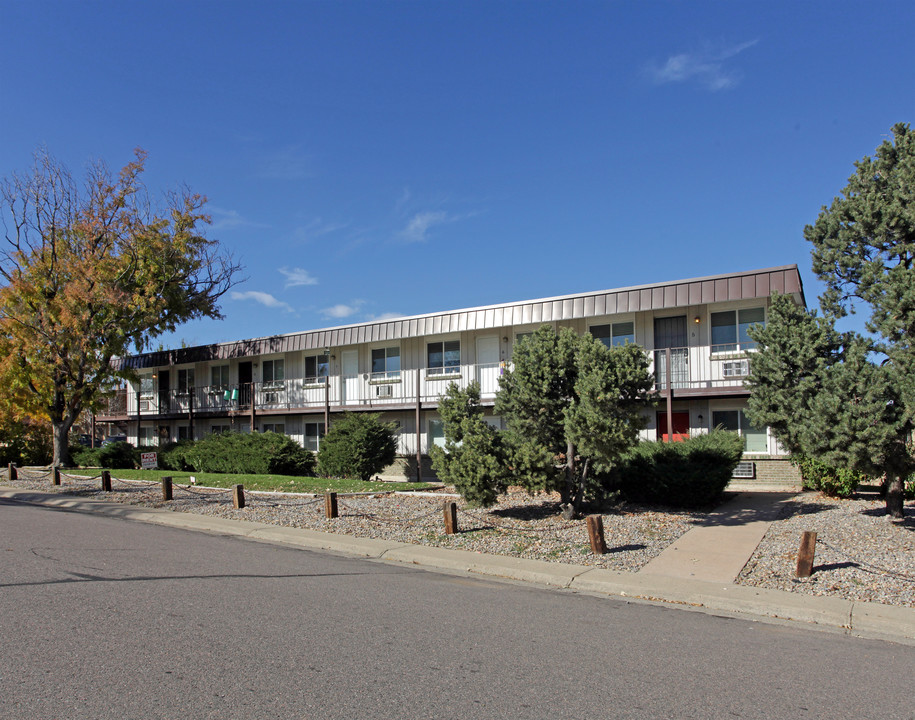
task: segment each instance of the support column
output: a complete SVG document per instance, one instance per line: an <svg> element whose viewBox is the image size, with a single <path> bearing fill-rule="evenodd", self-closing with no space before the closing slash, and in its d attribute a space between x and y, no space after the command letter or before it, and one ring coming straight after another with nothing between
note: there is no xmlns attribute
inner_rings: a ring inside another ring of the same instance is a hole
<svg viewBox="0 0 915 720"><path fill-rule="evenodd" d="M256 432L256 417L255 404L256 406L255 397L255 384L252 380L249 384L250 400L251 405L250 408L250 429L251 433Z"/></svg>
<svg viewBox="0 0 915 720"><path fill-rule="evenodd" d="M329 428L329 368L328 366L328 374L324 378L325 393L324 414L325 434L328 432ZM329 359L328 364L329 366Z"/></svg>
<svg viewBox="0 0 915 720"><path fill-rule="evenodd" d="M665 348L666 372L666 378L667 382L666 391L667 436L667 442L672 442L673 438L672 417L672 369L671 348Z"/></svg>
<svg viewBox="0 0 915 720"><path fill-rule="evenodd" d="M189 433L189 438L192 442L195 438L194 427L194 419L193 410L195 394L195 388L190 388L189 392L188 409Z"/></svg>
<svg viewBox="0 0 915 720"><path fill-rule="evenodd" d="M416 373L416 398L415 421L415 430L416 437L415 441L416 447L416 482L422 482L422 464L421 441L421 368L417 366Z"/></svg>

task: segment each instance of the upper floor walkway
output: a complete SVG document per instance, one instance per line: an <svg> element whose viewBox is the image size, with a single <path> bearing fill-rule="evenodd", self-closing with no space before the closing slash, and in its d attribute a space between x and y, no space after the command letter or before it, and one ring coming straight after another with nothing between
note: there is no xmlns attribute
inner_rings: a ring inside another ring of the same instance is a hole
<svg viewBox="0 0 915 720"><path fill-rule="evenodd" d="M122 420L139 416L178 417L190 414L228 415L250 411L252 404L258 412L320 413L325 410L376 410L413 408L418 403L427 408L435 407L451 382L463 388L475 380L480 384L482 402L486 405L493 404L499 388L499 379L512 364L503 362L465 364L435 368L406 368L401 370L330 375L202 386L183 389L165 388L155 389L151 383L139 389L123 388L115 392L97 418L103 421ZM739 347L699 346L675 348L647 351L657 391L665 394L669 388L676 397L747 395L743 380L748 373L752 352Z"/></svg>

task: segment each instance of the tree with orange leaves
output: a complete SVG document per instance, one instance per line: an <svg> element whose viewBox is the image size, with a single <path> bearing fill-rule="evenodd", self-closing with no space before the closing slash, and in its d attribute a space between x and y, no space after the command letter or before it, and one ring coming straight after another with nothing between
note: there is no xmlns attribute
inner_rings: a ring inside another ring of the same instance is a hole
<svg viewBox="0 0 915 720"><path fill-rule="evenodd" d="M205 237L202 227L211 221L203 210L207 199L186 189L169 194L158 208L151 203L141 180L147 153L137 149L134 160L115 175L101 162L90 167L80 188L66 169L45 152L37 153L31 173L7 177L0 188L6 245L0 252L0 382L12 404L26 412L48 417L53 429L53 464L69 465L68 433L82 410L96 407L117 375L111 359L146 349L153 338L197 317L220 317L218 299L237 282L240 267L218 241Z"/></svg>

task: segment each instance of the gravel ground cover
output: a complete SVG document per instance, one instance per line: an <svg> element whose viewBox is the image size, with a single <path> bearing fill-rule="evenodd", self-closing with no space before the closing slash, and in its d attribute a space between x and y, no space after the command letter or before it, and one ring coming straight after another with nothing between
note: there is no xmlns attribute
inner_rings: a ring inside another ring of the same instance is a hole
<svg viewBox="0 0 915 720"><path fill-rule="evenodd" d="M224 517L373 538L600 567L629 572L637 571L693 526L704 521L708 513L673 510L667 511L627 504L602 514L608 554L598 556L591 554L585 519L564 520L558 512L558 494L529 495L522 491L509 493L498 505L485 510L470 508L461 499L443 494L394 494L338 495L339 518L326 520L323 497L285 494L246 493L246 508L234 510L230 491L174 485L174 501L162 502L160 484L112 479L112 492L102 492L99 480L64 475L62 486L53 486L48 476L35 472L20 472L21 479L7 484L13 487L48 492L63 492L80 497ZM445 536L442 505L447 498L458 504L458 534Z"/></svg>
<svg viewBox="0 0 915 720"><path fill-rule="evenodd" d="M584 519L564 520L558 512L558 496L549 494L530 496L522 491L511 492L491 509L475 509L448 493L338 495L339 518L325 519L323 497L246 492L247 506L239 511L232 507L230 490L174 485L174 501L162 502L160 484L113 479L113 493L102 493L99 480L65 475L62 486L53 486L47 473L20 472L21 479L7 484L22 489L64 493L94 499L373 538L636 572L691 528L706 521L710 513L655 508L626 504L602 512L608 554L600 556L591 555ZM806 492L787 504L736 581L740 584L849 599L915 607L915 505L907 503L905 521L892 523L886 516L882 499L837 500ZM793 577L801 532L816 531L818 535L813 576L804 580ZM442 505L445 499L457 501L459 534L444 535Z"/></svg>
<svg viewBox="0 0 915 720"><path fill-rule="evenodd" d="M866 601L915 607L915 505L906 503L904 521L893 522L886 516L884 502L879 499L833 499L814 493L803 493L787 504L778 521L774 522L738 578L740 584L784 590L815 595L829 595L856 601ZM796 560L801 534L804 530L818 532L813 574L809 578L794 578Z"/></svg>

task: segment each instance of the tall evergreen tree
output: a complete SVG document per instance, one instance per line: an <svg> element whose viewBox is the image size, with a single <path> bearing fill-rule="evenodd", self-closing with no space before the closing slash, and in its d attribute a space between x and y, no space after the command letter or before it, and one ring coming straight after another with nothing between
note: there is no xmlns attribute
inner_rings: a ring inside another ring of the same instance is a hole
<svg viewBox="0 0 915 720"><path fill-rule="evenodd" d="M895 380L895 368L888 363L879 364L872 361L872 342L856 333L837 333L831 319L819 317L799 307L788 296L775 296L772 303L767 324L750 330L759 347L753 358L747 384L751 391L747 413L755 425L769 425L784 446L792 452L816 458L833 467L845 467L871 475L884 475L888 478L887 509L892 517L903 518L903 479L915 469L910 443L912 425Z"/></svg>
<svg viewBox="0 0 915 720"><path fill-rule="evenodd" d="M531 335L521 340L513 351L513 368L501 378L495 409L507 425L506 438L511 448L512 460L518 481L529 490L557 490L563 504L576 512L587 492L595 487L596 472L609 470L638 439L638 433L646 425L642 410L653 402L653 379L648 370L649 361L641 346L629 345L608 348L589 334L579 336L571 328L562 328L558 333L545 324Z"/></svg>
<svg viewBox="0 0 915 720"><path fill-rule="evenodd" d="M806 227L803 235L812 245L813 269L828 288L820 299L824 319L788 307L786 300L774 302L767 327L750 332L761 345L752 363L750 414L755 424L769 424L788 448L860 471L886 475L888 514L902 518L904 481L915 469L915 260L915 135L907 124L897 124L892 128L893 138L882 143L874 155L855 163L855 173L829 207L823 207L815 223ZM835 320L860 309L868 313L866 325L872 339L852 333L840 335L834 329Z"/></svg>
<svg viewBox="0 0 915 720"><path fill-rule="evenodd" d="M454 484L461 496L470 503L484 507L494 505L500 493L505 492L512 478L512 474L502 434L485 420L480 398L480 385L475 380L463 390L453 381L439 403L439 410L444 426L444 447L432 446L431 453L434 468L440 479Z"/></svg>

